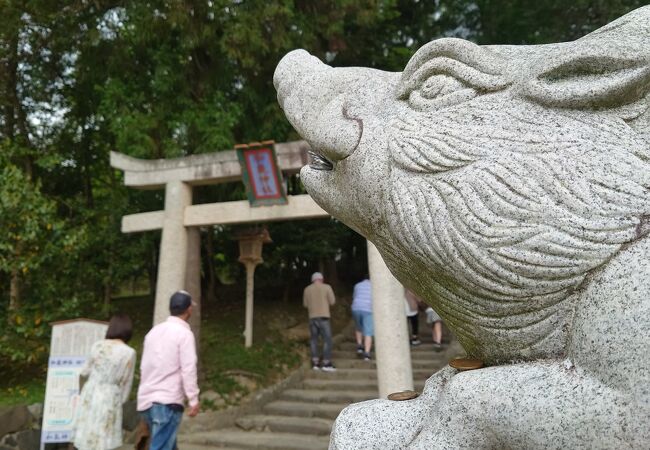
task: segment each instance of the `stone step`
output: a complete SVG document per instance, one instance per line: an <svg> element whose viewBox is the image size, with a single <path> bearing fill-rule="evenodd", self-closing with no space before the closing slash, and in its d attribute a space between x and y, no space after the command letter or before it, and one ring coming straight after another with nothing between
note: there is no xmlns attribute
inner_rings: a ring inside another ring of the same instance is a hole
<svg viewBox="0 0 650 450"><path fill-rule="evenodd" d="M247 431L236 429L224 429L215 431L198 433L180 436L178 444L179 449L188 450L192 444L197 450L203 447L221 449L225 448L271 450L328 450L329 436L308 436L292 433L282 433Z"/></svg>
<svg viewBox="0 0 650 450"><path fill-rule="evenodd" d="M376 360L365 361L356 357L354 358L333 358L333 362L337 369L342 369L355 368L364 369L371 368L376 369ZM412 358L411 362L413 369L428 369L435 370L447 363L439 360L418 358Z"/></svg>
<svg viewBox="0 0 650 450"><path fill-rule="evenodd" d="M362 389L339 390L335 389L288 389L281 394L279 399L286 401L295 401L317 403L353 403L378 398L378 392L376 388L372 389L367 389Z"/></svg>
<svg viewBox="0 0 650 450"><path fill-rule="evenodd" d="M315 417L303 417L270 415L249 415L238 418L235 425L247 431L264 431L293 433L313 435L330 435L333 420Z"/></svg>
<svg viewBox="0 0 650 450"><path fill-rule="evenodd" d="M414 384L417 385L423 385L430 377L436 373L440 369L436 369L431 371L426 370L424 371L420 371L419 369L413 371L413 376Z"/></svg>
<svg viewBox="0 0 650 450"><path fill-rule="evenodd" d="M426 353L442 353L450 347L446 344L442 345L441 349L434 349L432 342L425 342L418 346L410 346L412 354L421 352ZM353 352L356 354L356 344L352 342L343 342L335 348L340 351ZM374 355L374 348L373 353Z"/></svg>
<svg viewBox="0 0 650 450"><path fill-rule="evenodd" d="M324 372L320 370L312 370L307 372L305 376L307 378L332 379L357 379L361 380L376 379L377 375L377 370L368 363L368 368L346 368L338 369L334 372ZM414 379L428 378L439 369L433 367L430 369L414 369L413 372Z"/></svg>
<svg viewBox="0 0 650 450"><path fill-rule="evenodd" d="M213 445L202 445L182 443L182 450L211 450L217 448L220 450L242 450L241 447L237 448L231 447L220 447L222 446L217 447ZM125 448L125 450L133 450L133 444L132 444ZM121 448L118 450L122 450Z"/></svg>
<svg viewBox="0 0 650 450"><path fill-rule="evenodd" d="M362 380L350 379L323 379L313 378L303 380L302 384L303 388L312 390L312 389L333 391L338 390L352 390L356 389L363 390L374 390L378 389L377 379ZM423 390L426 379L414 379L415 390L419 392Z"/></svg>
<svg viewBox="0 0 650 450"><path fill-rule="evenodd" d="M376 379L376 369L369 364L366 368L348 368L338 369L334 372L326 372L318 370L312 370L305 373L305 378L334 379L356 379L363 380Z"/></svg>
<svg viewBox="0 0 650 450"><path fill-rule="evenodd" d="M431 327L423 325L425 324L420 324L418 336L418 339L425 341L425 340L430 342L433 340ZM340 343L356 343L354 336L350 335L351 336L347 336L342 340L338 342ZM443 341L449 341L449 337L443 332Z"/></svg>
<svg viewBox="0 0 650 450"><path fill-rule="evenodd" d="M450 354L445 351L437 352L433 351L423 351L425 352L415 351L411 352L412 360L425 361L431 361L440 362L446 364L450 358ZM340 359L356 359L361 360L363 359L354 352L347 350L332 350L332 358L334 362ZM375 352L371 356L376 357Z"/></svg>
<svg viewBox="0 0 650 450"><path fill-rule="evenodd" d="M273 415L278 415L304 417L315 417L329 419L335 419L343 408L349 405L346 403L309 403L294 401L277 400L267 404L262 408L265 413Z"/></svg>

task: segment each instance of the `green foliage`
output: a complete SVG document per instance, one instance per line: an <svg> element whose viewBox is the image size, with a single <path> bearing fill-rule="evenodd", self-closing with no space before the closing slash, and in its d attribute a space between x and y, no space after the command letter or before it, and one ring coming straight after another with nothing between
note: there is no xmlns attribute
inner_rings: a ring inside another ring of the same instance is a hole
<svg viewBox="0 0 650 450"><path fill-rule="evenodd" d="M19 380L13 380L12 384L4 383L0 387L0 406L11 406L23 404L27 404L42 403L44 398L45 379L41 377L31 379L27 378L23 378Z"/></svg>
<svg viewBox="0 0 650 450"><path fill-rule="evenodd" d="M0 364L42 364L46 355L50 321L79 315L106 318L113 290L135 279L155 279L159 234L121 235L120 220L124 214L162 209L163 193L127 190L108 162L111 149L140 158L163 158L230 149L236 143L272 139L281 142L298 138L278 107L271 77L278 61L287 51L302 47L334 66L360 65L400 71L417 48L432 39L445 36L466 37L482 44L534 44L574 39L643 4L644 0L541 0L534 2L519 0L279 0L275 1L187 0L101 0L74 2L59 0L0 0L0 231L0 323L11 325L0 329ZM295 282L296 293L310 272L334 260L349 273L362 270L351 262L365 259L363 239L334 220L273 224L270 228L274 243L265 248L264 263L258 270L260 288L278 288ZM203 275L218 272L224 281L244 281L232 235L233 226L208 231L214 243ZM227 184L196 193L195 201L208 202L243 199L243 187ZM264 372L249 361L245 351L230 363ZM13 309L9 312L10 290L17 287ZM292 193L301 193L299 181L290 180Z"/></svg>
<svg viewBox="0 0 650 450"><path fill-rule="evenodd" d="M278 305L263 301L266 297L262 295L256 298L256 319L254 325L254 345L250 348L245 348L243 339L244 313L244 302L234 298L224 306L214 308L206 305L200 351L204 376L202 390L212 390L218 393L229 403L233 403L240 397L248 393L248 389L237 381L237 374L245 374L247 378L254 380L258 386L267 386L289 370L294 368L301 362L301 352L306 349L306 344L288 341L279 334L277 330L270 327L270 318L279 314ZM293 320L304 320L304 310L293 308L288 314L285 306L282 313L291 315Z"/></svg>
<svg viewBox="0 0 650 450"><path fill-rule="evenodd" d="M267 380L259 384L266 385L279 373L285 373L287 369L296 367L300 361L299 349L304 348L304 344L290 343L278 337L256 345L248 349L241 343L241 332L236 334L221 331L204 337L204 361L209 361L213 364L205 365L204 371L206 387L222 394L229 394L235 392L248 393L245 387L238 383L233 376L239 373L244 373L256 380Z"/></svg>
<svg viewBox="0 0 650 450"><path fill-rule="evenodd" d="M233 404L248 392L246 387L238 383L237 374L242 373L255 380L261 386L267 386L299 364L301 360L301 352L307 348L306 344L287 341L274 329L270 328L268 318L278 316L279 308L261 297L257 306L258 314L255 324L255 346L249 350L245 348L242 334L244 322L244 303L237 298L223 304L206 304L203 309L202 332L200 351L202 365L205 369L201 387L202 391L213 390L224 398L227 404ZM42 402L45 388L45 365L27 367L18 360L0 364L0 407L13 404ZM141 357L144 337L150 328L153 305L152 299L145 297L130 297L117 300L111 305L111 312L121 311L133 318L134 333L130 344ZM284 322L297 322L305 319L303 307L293 308L288 312L284 306L281 311L291 317ZM133 398L139 379L139 370L135 371ZM8 344L17 348L25 346L17 340ZM0 340L0 349L8 345L6 340ZM47 330L49 325L42 327ZM98 316L103 319L108 316Z"/></svg>
<svg viewBox="0 0 650 450"><path fill-rule="evenodd" d="M354 282L356 278L361 276L365 266L365 239L335 219L323 219L306 222L289 222L269 225L268 229L274 242L264 247L264 264L256 270L257 280L267 286L284 286L296 281L298 285L293 293L288 291L287 295L299 295L305 283L309 281L311 273L318 270L323 271L325 261L339 262L339 266L346 272L343 276L348 276L348 282Z"/></svg>
<svg viewBox="0 0 650 450"><path fill-rule="evenodd" d="M42 195L39 184L33 184L18 167L6 161L0 167L0 229L5 230L0 235L0 270L7 273L18 272L25 274L38 268L49 257L56 251L54 236L60 229L62 224L55 214L55 206L53 202Z"/></svg>
<svg viewBox="0 0 650 450"><path fill-rule="evenodd" d="M466 18L468 24L475 30L476 41L486 44L540 44L573 40L582 36L640 6L644 6L648 2L641 0L575 0L571 2L560 0L547 0L532 2L524 0L479 0L475 2L477 7Z"/></svg>

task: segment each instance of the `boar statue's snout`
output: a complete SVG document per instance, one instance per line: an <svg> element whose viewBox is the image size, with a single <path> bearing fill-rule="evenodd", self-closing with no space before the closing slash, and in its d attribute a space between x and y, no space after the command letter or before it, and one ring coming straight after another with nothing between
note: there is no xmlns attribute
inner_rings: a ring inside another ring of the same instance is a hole
<svg viewBox="0 0 650 450"><path fill-rule="evenodd" d="M307 74L312 73L319 70L323 70L329 67L303 49L292 51L283 57L278 64L274 73L273 81L275 89L278 93L278 98L281 104L295 84L300 82Z"/></svg>
<svg viewBox="0 0 650 450"><path fill-rule="evenodd" d="M340 85L350 82L346 70L335 69L324 63L304 50L293 50L281 59L275 71L273 79L280 105L291 124L309 143L313 150L311 167L320 170L332 170L335 162L345 159L354 152L360 140L362 131L361 126L355 118L349 116L347 108L348 90L341 89Z"/></svg>

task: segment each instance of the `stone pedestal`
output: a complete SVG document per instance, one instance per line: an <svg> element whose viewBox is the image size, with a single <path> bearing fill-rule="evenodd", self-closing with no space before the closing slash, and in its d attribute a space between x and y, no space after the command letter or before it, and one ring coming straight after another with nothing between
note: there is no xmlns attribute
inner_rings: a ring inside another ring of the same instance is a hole
<svg viewBox="0 0 650 450"><path fill-rule="evenodd" d="M375 334L375 347L379 393L381 398L386 398L389 393L414 389L413 380L408 329L406 321L403 286L398 282L389 270L374 244L367 241L369 274L372 287L374 328Z"/></svg>
<svg viewBox="0 0 650 450"><path fill-rule="evenodd" d="M171 295L178 290L186 288L186 276L188 241L188 232L184 225L184 209L192 203L192 190L191 186L180 181L171 181L166 184L165 191L165 205L159 261L154 313L154 325L166 320L169 314L169 300Z"/></svg>

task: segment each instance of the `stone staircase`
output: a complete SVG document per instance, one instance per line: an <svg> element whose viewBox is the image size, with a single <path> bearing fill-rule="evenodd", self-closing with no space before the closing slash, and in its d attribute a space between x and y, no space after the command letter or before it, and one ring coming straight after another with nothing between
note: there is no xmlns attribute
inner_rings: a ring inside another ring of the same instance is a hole
<svg viewBox="0 0 650 450"><path fill-rule="evenodd" d="M241 416L234 420L234 426L206 431L195 430L182 432L179 436L179 450L236 449L318 450L328 448L330 430L335 419L342 409L352 403L377 398L378 392L375 360L363 361L357 357L355 342L345 341L335 346L333 361L337 368L337 372L326 372L304 369L304 375L289 387L281 390L257 412ZM415 390L421 392L427 378L445 365L462 351L456 342L445 346L441 352L434 351L430 334L421 336L422 345L411 348ZM423 327L426 332L430 329Z"/></svg>

